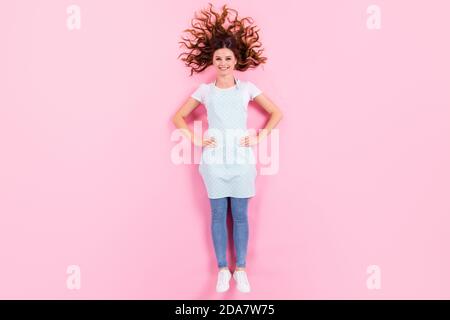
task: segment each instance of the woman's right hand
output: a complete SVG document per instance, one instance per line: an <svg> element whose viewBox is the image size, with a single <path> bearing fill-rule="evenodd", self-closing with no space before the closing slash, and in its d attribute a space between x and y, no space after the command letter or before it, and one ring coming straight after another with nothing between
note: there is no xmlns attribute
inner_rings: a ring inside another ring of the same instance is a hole
<svg viewBox="0 0 450 320"><path fill-rule="evenodd" d="M214 137L209 137L211 138L207 138L203 139L202 144L203 147L209 147L213 148L216 147L216 141Z"/></svg>
<svg viewBox="0 0 450 320"><path fill-rule="evenodd" d="M195 137L193 142L196 146L205 147L216 147L216 141L214 137L207 138L203 139L201 138Z"/></svg>

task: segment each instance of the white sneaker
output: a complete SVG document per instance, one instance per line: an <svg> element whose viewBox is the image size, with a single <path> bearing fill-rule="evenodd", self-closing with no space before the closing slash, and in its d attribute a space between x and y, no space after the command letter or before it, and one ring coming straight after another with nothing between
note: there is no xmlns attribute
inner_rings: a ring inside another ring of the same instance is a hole
<svg viewBox="0 0 450 320"><path fill-rule="evenodd" d="M229 282L231 278L231 272L227 269L223 269L219 271L218 276L216 288L217 293L218 292L224 292L228 290L229 288Z"/></svg>
<svg viewBox="0 0 450 320"><path fill-rule="evenodd" d="M247 276L246 272L243 270L238 270L234 272L233 277L236 281L237 285L237 289L242 292L246 293L250 292L250 285Z"/></svg>

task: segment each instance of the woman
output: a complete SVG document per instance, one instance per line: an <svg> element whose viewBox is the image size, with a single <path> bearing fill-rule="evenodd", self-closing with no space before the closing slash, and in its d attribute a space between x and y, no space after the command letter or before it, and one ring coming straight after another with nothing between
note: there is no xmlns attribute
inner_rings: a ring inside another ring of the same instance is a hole
<svg viewBox="0 0 450 320"><path fill-rule="evenodd" d="M182 60L191 68L191 77L194 72L200 73L212 64L216 72L216 81L207 84L203 82L173 117L173 123L185 133L195 145L203 147L199 171L203 179L210 201L212 217L211 228L214 247L219 269L216 287L216 291L223 292L228 290L231 277L226 258L227 238L226 214L230 201L233 220L234 242L236 253L236 269L233 274L238 290L242 292L250 292L250 286L245 269L248 237L248 200L255 195L255 183L256 171L254 155L251 147L262 141L278 123L282 119L282 114L278 107L273 103L251 81L241 81L234 76L234 70L243 71L254 68L268 59L260 55L263 50L254 50L262 45L258 41L259 37L251 18L238 19L237 11L228 8L224 5L221 13L214 12L210 3L209 12L202 10L200 16L192 21L193 29L184 30L193 35L194 39L182 39L186 42L180 42L190 50ZM246 126L248 101L254 101L269 113L270 118L263 130L257 135L249 135ZM208 130L204 137L196 137L184 120L200 103L207 108ZM236 14L234 19L229 18L230 11ZM229 23L228 27L223 26L227 20Z"/></svg>

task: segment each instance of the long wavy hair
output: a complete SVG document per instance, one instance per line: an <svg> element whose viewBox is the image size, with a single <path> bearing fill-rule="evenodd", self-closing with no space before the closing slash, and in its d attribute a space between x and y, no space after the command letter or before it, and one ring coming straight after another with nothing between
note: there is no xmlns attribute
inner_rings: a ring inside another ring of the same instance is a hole
<svg viewBox="0 0 450 320"><path fill-rule="evenodd" d="M215 12L212 9L213 4L209 3L209 10L201 10L199 16L191 20L192 29L186 29L182 32L187 32L195 38L189 39L182 36L183 41L180 41L181 46L185 46L190 51L181 53L178 57L185 56L180 60L184 61L186 66L191 68L190 77L194 72L200 73L213 63L212 59L215 51L222 48L228 48L233 52L237 60L235 70L244 71L250 68L256 68L257 66L266 62L267 58L260 55L265 49L259 49L261 45L259 38L257 26L252 26L254 20L250 17L246 17L239 20L237 11L224 5L221 13ZM228 21L229 25L225 27L225 21ZM232 19L230 13L235 13Z"/></svg>

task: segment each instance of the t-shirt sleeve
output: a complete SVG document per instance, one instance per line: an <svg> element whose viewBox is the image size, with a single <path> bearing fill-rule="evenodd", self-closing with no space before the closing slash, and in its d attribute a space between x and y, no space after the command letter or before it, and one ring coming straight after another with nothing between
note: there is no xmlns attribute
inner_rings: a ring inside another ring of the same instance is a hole
<svg viewBox="0 0 450 320"><path fill-rule="evenodd" d="M196 90L192 93L191 97L197 100L202 103L204 103L205 99L205 89L206 87L204 83L200 84Z"/></svg>
<svg viewBox="0 0 450 320"><path fill-rule="evenodd" d="M252 101L259 95L263 92L256 86L256 85L251 82L248 82L248 89L251 102Z"/></svg>

